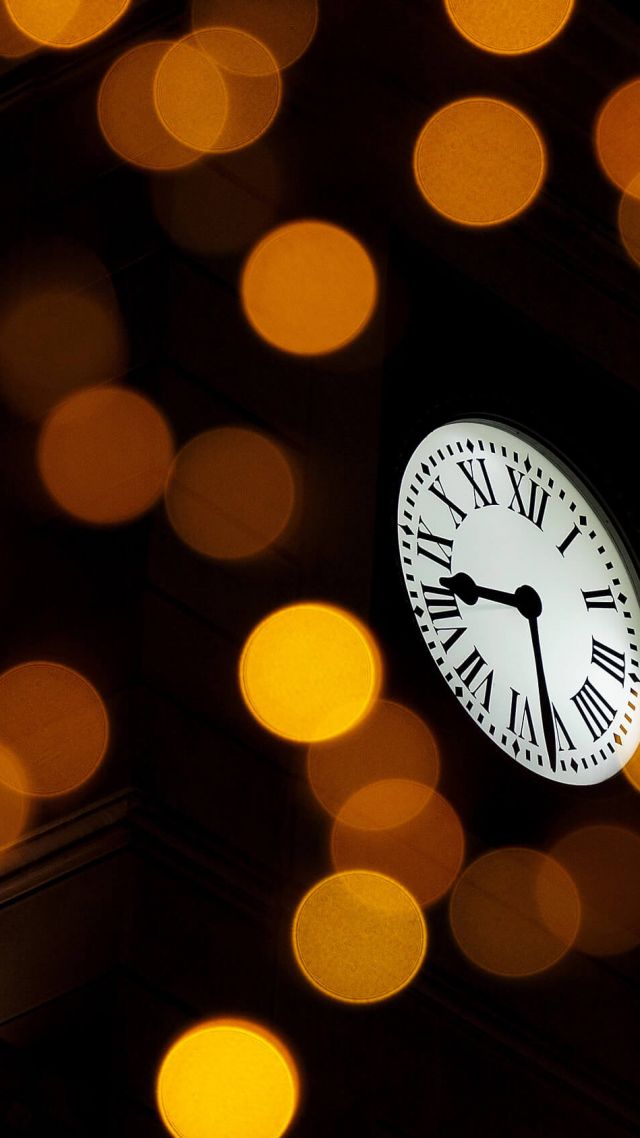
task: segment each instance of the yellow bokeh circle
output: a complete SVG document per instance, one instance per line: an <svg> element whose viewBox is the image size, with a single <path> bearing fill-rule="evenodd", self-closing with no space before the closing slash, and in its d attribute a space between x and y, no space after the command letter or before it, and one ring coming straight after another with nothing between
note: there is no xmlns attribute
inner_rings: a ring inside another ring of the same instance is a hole
<svg viewBox="0 0 640 1138"><path fill-rule="evenodd" d="M312 742L335 737L358 723L369 710L377 696L381 680L380 655L372 636L356 618L344 610L327 604L310 602L292 605L275 611L263 620L251 633L242 651L239 668L239 677L242 694L249 709L262 726L282 737L299 742Z"/></svg>
<svg viewBox="0 0 640 1138"><path fill-rule="evenodd" d="M511 104L494 98L474 97L452 102L438 110L424 125L417 140L414 152L414 173L419 190L430 206L448 219L463 225L482 227L497 225L511 220L531 205L541 188L546 168L545 147L538 129L528 116Z"/></svg>
<svg viewBox="0 0 640 1138"><path fill-rule="evenodd" d="M530 52L543 47L556 37L566 24L574 8L574 0L521 0L516 4L505 4L503 0L445 0L445 7L452 22L460 34L478 48L497 54L518 54Z"/></svg>
<svg viewBox="0 0 640 1138"><path fill-rule="evenodd" d="M423 914L415 898L399 883L383 874L366 870L354 870L335 874L320 881L307 893L299 905L293 920L292 939L295 958L306 978L325 995L344 1002L355 1003L377 1002L395 995L410 983L423 963L427 946L427 928Z"/></svg>
<svg viewBox="0 0 640 1138"><path fill-rule="evenodd" d="M243 1019L216 1019L198 1025L181 1036L170 1048L162 1060L157 1077L156 1092L158 1108L164 1125L175 1138L279 1138L287 1129L295 1113L299 1096L299 1082L295 1061L280 1039L260 1025Z"/></svg>
<svg viewBox="0 0 640 1138"><path fill-rule="evenodd" d="M254 248L244 266L241 282L241 295L245 315L256 332L273 346L291 353L303 355L327 354L343 347L361 334L371 318L377 301L377 276L372 260L363 245L347 231L333 224L316 220L302 220L286 224L268 233Z"/></svg>

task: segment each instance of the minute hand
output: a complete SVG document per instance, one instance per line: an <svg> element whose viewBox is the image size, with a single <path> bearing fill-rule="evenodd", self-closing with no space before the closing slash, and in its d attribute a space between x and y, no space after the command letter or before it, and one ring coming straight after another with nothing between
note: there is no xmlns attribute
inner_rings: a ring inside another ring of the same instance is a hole
<svg viewBox="0 0 640 1138"><path fill-rule="evenodd" d="M541 652L537 616L529 616L529 625L531 634L537 677L542 721L546 746L552 772L556 770L556 750L555 733L552 710L545 677Z"/></svg>

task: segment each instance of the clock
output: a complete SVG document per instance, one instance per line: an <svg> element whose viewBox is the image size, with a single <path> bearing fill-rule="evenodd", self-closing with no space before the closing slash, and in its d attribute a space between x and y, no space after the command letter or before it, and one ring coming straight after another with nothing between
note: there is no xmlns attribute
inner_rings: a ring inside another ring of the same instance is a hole
<svg viewBox="0 0 640 1138"><path fill-rule="evenodd" d="M398 505L399 555L411 609L426 648L465 712L504 752L531 771L558 782L587 786L613 776L631 758L640 741L640 658L637 641L640 630L640 592L632 560L612 519L562 458L519 428L486 419L451 420L425 436L413 453L402 477Z"/></svg>

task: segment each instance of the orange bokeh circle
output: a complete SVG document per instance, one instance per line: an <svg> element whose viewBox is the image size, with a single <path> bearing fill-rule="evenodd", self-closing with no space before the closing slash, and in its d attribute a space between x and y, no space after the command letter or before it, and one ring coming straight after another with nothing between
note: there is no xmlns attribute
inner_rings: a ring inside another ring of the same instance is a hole
<svg viewBox="0 0 640 1138"><path fill-rule="evenodd" d="M640 835L630 829L616 825L598 824L583 827L567 834L555 844L551 852L576 882L582 905L582 920L576 944L584 952L598 956L614 955L628 951L640 944Z"/></svg>
<svg viewBox="0 0 640 1138"><path fill-rule="evenodd" d="M109 737L109 723L104 703L94 687L81 675L68 667L51 662L37 661L16 666L0 675L0 747L8 749L18 762L23 774L16 778L4 764L0 764L0 776L11 789L37 797L56 796L73 790L91 777L105 756Z"/></svg>
<svg viewBox="0 0 640 1138"><path fill-rule="evenodd" d="M601 106L595 121L594 141L597 158L606 176L620 189L625 191L634 178L640 174L640 78L636 78L616 89Z"/></svg>
<svg viewBox="0 0 640 1138"><path fill-rule="evenodd" d="M137 517L153 506L162 494L167 473L173 457L172 435L164 417L151 401L136 392L113 385L85 389L74 394L54 408L42 425L37 454L39 472L47 491L59 506L78 520L95 524L117 524Z"/></svg>
<svg viewBox="0 0 640 1138"><path fill-rule="evenodd" d="M220 70L226 88L228 103L227 114L221 131L209 148L216 153L230 152L249 146L262 136L272 124L280 105L282 94L282 82L276 62L267 47L252 35L233 27L202 28L193 38L200 48Z"/></svg>
<svg viewBox="0 0 640 1138"><path fill-rule="evenodd" d="M574 883L564 868L553 858L533 849L510 847L492 851L480 857L465 869L454 888L450 901L450 918L453 934L462 952L479 967L489 972L506 977L524 977L548 970L563 957L575 942L580 924L580 900Z"/></svg>
<svg viewBox="0 0 640 1138"><path fill-rule="evenodd" d="M101 84L98 97L98 120L105 139L111 148L126 161L144 169L159 170L172 170L192 164L200 158L200 152L184 145L175 139L164 126L157 112L153 96L153 89L156 71L172 41L157 40L136 45L118 57L107 72Z"/></svg>
<svg viewBox="0 0 640 1138"><path fill-rule="evenodd" d="M370 257L362 244L346 230L325 221L302 220L286 224L270 232L253 248L242 270L241 293L245 315L256 332L273 346L295 354L305 355L324 354L338 350L360 335L370 320L377 302L377 275Z"/></svg>
<svg viewBox="0 0 640 1138"><path fill-rule="evenodd" d="M30 811L29 791L26 772L14 753L8 746L0 742L0 853L5 851L16 843L25 831Z"/></svg>
<svg viewBox="0 0 640 1138"><path fill-rule="evenodd" d="M256 555L278 538L288 523L295 501L295 489L290 466L283 451L265 435L242 428L225 427L204 432L191 440L178 453L169 472L165 492L167 515L176 534L194 550L212 558L234 559Z"/></svg>
<svg viewBox="0 0 640 1138"><path fill-rule="evenodd" d="M5 0L8 11L18 28L26 35L41 44L60 49L72 49L92 40L103 34L124 15L132 0L46 0Z"/></svg>
<svg viewBox="0 0 640 1138"><path fill-rule="evenodd" d="M334 740L312 744L308 749L307 772L312 790L323 807L334 817L356 792L370 783L385 779L410 780L435 788L439 779L440 759L436 741L424 721L409 709L393 701L379 699L364 720L354 729ZM396 812L396 824L407 819L407 815ZM403 809L397 801L397 811Z"/></svg>
<svg viewBox="0 0 640 1138"><path fill-rule="evenodd" d="M429 787L407 780L382 780L356 792L347 802L338 815L333 826L331 844L333 864L336 870L367 869L382 873L403 884L421 905L426 906L434 903L451 888L462 866L465 846L463 830L458 816L446 799ZM398 815L404 818L400 825L393 825L393 817L399 807ZM390 820L392 825L379 825Z"/></svg>
<svg viewBox="0 0 640 1138"><path fill-rule="evenodd" d="M546 152L540 133L530 118L512 104L494 98L474 97L452 102L438 110L423 126L416 143L414 153L414 172L419 191L431 207L451 221L471 227L484 227L502 224L513 219L531 205L541 188L546 170Z"/></svg>
<svg viewBox="0 0 640 1138"><path fill-rule="evenodd" d="M250 34L263 43L273 55L275 67L284 68L290 65L304 53L314 36L318 21L318 0L192 0L192 22L195 30L216 25L232 27Z"/></svg>
<svg viewBox="0 0 640 1138"><path fill-rule="evenodd" d="M545 46L557 36L569 20L574 7L574 0L520 0L517 5L505 4L502 0L445 0L445 7L450 18L459 33L477 47L492 53L512 55L530 52Z"/></svg>

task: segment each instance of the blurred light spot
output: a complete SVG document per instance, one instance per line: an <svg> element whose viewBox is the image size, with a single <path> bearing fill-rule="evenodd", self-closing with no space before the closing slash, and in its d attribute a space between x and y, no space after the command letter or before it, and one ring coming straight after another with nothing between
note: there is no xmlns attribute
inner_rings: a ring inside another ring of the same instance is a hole
<svg viewBox="0 0 640 1138"><path fill-rule="evenodd" d="M630 182L620 200L618 212L618 224L621 240L628 254L635 263L640 265L640 174Z"/></svg>
<svg viewBox="0 0 640 1138"><path fill-rule="evenodd" d="M640 79L634 79L614 91L602 105L597 115L595 127L595 147L597 157L605 174L620 189L624 191L636 176L640 174Z"/></svg>
<svg viewBox="0 0 640 1138"><path fill-rule="evenodd" d="M221 134L228 114L229 104L226 86L220 71L208 54L201 50L197 37L193 34L175 42L165 53L156 70L154 89L155 106L162 122L171 135L184 145L200 151L211 150Z"/></svg>
<svg viewBox="0 0 640 1138"><path fill-rule="evenodd" d="M251 34L263 43L273 56L277 67L285 68L299 58L308 47L315 33L318 20L318 0L193 0L192 11L193 28L197 29L218 25L233 27Z"/></svg>
<svg viewBox="0 0 640 1138"><path fill-rule="evenodd" d="M384 779L395 780L399 786L403 780L421 783L432 789L437 785L440 768L439 752L434 737L424 721L407 708L392 701L379 700L361 723L348 733L332 741L312 744L309 748L307 770L312 789L322 806L335 816L357 790ZM402 795L394 796L394 825L407 821L410 815L403 813ZM416 800L409 795L411 811Z"/></svg>
<svg viewBox="0 0 640 1138"><path fill-rule="evenodd" d="M398 780L382 780L369 787L362 788L348 801L337 816L332 833L332 856L335 870L368 869L383 873L403 884L421 905L433 904L449 890L459 873L464 855L464 835L458 816L446 799L430 788L414 782L404 781L399 794ZM409 815L404 823L383 828L379 824L394 814L394 809ZM409 814L411 796L413 800L413 815Z"/></svg>
<svg viewBox="0 0 640 1138"><path fill-rule="evenodd" d="M297 962L309 981L327 995L346 1002L375 1002L395 995L413 979L425 958L427 944L427 927L419 905L403 886L383 875L362 870L333 875L316 884L304 897L295 914L293 924L293 947Z"/></svg>
<svg viewBox="0 0 640 1138"><path fill-rule="evenodd" d="M0 763L0 776L9 787L36 797L54 796L71 791L86 781L95 771L105 754L108 742L109 726L105 706L94 687L82 676L68 667L48 662L33 662L17 666L0 675L0 746L9 748L24 770L25 782L14 776L11 769Z"/></svg>
<svg viewBox="0 0 640 1138"><path fill-rule="evenodd" d="M204 159L194 167L173 176L164 175L151 180L152 199L157 219L173 241L187 251L203 256L223 255L245 249L272 224L281 190L278 168L272 156L259 147L251 148L209 160Z"/></svg>
<svg viewBox="0 0 640 1138"><path fill-rule="evenodd" d="M580 901L573 881L557 861L535 850L523 848L504 848L485 854L466 868L455 886L450 903L450 916L452 931L463 953L475 964L486 971L507 977L521 977L547 970L563 957L575 941L580 921Z"/></svg>
<svg viewBox="0 0 640 1138"><path fill-rule="evenodd" d="M185 146L174 138L163 125L156 110L153 94L153 89L156 71L170 44L168 40L158 40L137 45L118 57L104 77L98 94L98 118L104 137L111 148L126 161L145 169L170 170L188 165L199 159L200 152Z"/></svg>
<svg viewBox="0 0 640 1138"><path fill-rule="evenodd" d="M96 524L114 524L130 520L150 509L161 496L173 453L171 433L162 414L149 400L136 392L114 386L91 388L75 393L55 408L43 423L38 444L38 466L45 488L60 507L79 520Z"/></svg>
<svg viewBox="0 0 640 1138"><path fill-rule="evenodd" d="M446 9L456 29L475 46L487 51L500 54L516 54L529 52L542 47L558 35L570 17L575 0L521 0L516 4L505 4L503 0L445 0Z"/></svg>
<svg viewBox="0 0 640 1138"><path fill-rule="evenodd" d="M227 115L222 129L208 149L218 152L225 152L243 148L256 141L270 126L278 110L282 94L282 84L276 62L266 47L253 36L234 28L218 27L202 29L191 38L220 70L226 89L228 101Z"/></svg>
<svg viewBox="0 0 640 1138"><path fill-rule="evenodd" d="M322 354L340 349L360 334L371 318L377 299L377 277L372 261L362 244L344 229L325 222L306 220L286 224L272 231L254 248L244 266L241 284L242 298L245 314L257 333L271 344L286 351L304 355Z"/></svg>
<svg viewBox="0 0 640 1138"><path fill-rule="evenodd" d="M541 188L546 166L545 149L540 134L532 121L514 106L496 99L478 97L458 101L441 108L427 121L418 138L414 153L414 170L419 190L430 205L450 220L469 226L491 226L511 220L531 204Z"/></svg>
<svg viewBox="0 0 640 1138"><path fill-rule="evenodd" d="M40 43L53 47L65 49L76 47L101 35L123 16L132 0L45 0L6 0L8 11L21 31Z"/></svg>
<svg viewBox="0 0 640 1138"><path fill-rule="evenodd" d="M180 538L193 549L210 557L230 559L253 555L263 550L278 538L289 520L294 502L294 483L289 465L281 449L268 438L254 431L237 428L219 428L197 435L178 453L169 473L165 493L167 513L172 526Z"/></svg>
<svg viewBox="0 0 640 1138"><path fill-rule="evenodd" d="M39 48L38 44L32 39L22 33L8 13L5 0L0 0L0 57L16 59L27 56Z"/></svg>
<svg viewBox="0 0 640 1138"><path fill-rule="evenodd" d="M247 706L257 720L270 731L294 741L307 742L333 737L355 725L369 710L378 693L381 680L381 661L374 640L361 623L349 613L336 607L318 603L303 603L276 610L262 621L249 636L242 653L239 671L241 689Z"/></svg>
<svg viewBox="0 0 640 1138"><path fill-rule="evenodd" d="M28 786L25 771L10 748L0 742L0 852L13 846L25 831L29 813Z"/></svg>
<svg viewBox="0 0 640 1138"><path fill-rule="evenodd" d="M622 772L625 777L635 789L640 791L640 746L631 758L622 769Z"/></svg>
<svg viewBox="0 0 640 1138"><path fill-rule="evenodd" d="M295 1061L280 1039L260 1025L243 1019L216 1019L198 1025L180 1037L170 1048L162 1060L157 1077L156 1093L159 1112L165 1126L177 1138L279 1138L288 1127L296 1111L299 1095L299 1081Z"/></svg>
<svg viewBox="0 0 640 1138"><path fill-rule="evenodd" d="M570 832L554 846L552 853L565 868L575 881L582 903L582 921L576 944L582 951L599 957L626 952L640 944L640 836L627 828L611 825L592 825Z"/></svg>
<svg viewBox="0 0 640 1138"><path fill-rule="evenodd" d="M75 389L118 378L127 368L127 344L120 314L108 274L96 257L70 246L61 248L56 255L22 268L22 273L11 277L11 291L5 288L0 307L0 388L6 400L17 412L29 418L40 418L63 397Z"/></svg>

